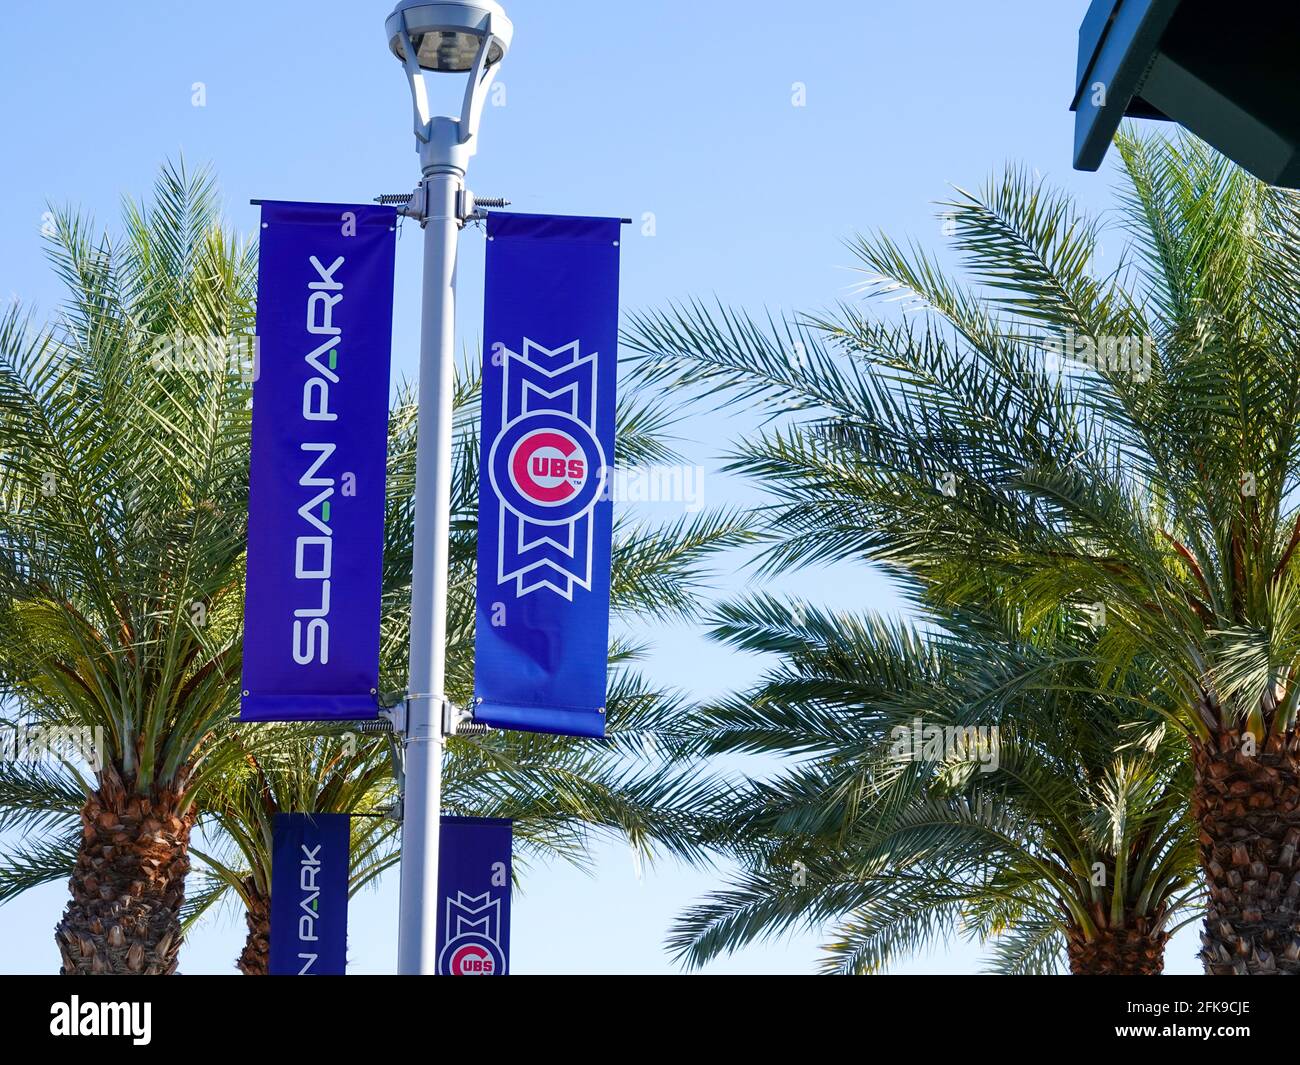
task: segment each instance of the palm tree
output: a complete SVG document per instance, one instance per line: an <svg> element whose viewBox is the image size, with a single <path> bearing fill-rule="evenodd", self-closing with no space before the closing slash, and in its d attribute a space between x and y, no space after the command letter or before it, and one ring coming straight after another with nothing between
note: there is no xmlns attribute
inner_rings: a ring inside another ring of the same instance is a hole
<svg viewBox="0 0 1300 1065"><path fill-rule="evenodd" d="M76 869L73 899L100 892L115 919L119 896L138 897L118 837L149 838L154 848L138 857L149 877L165 852L168 889L167 965L145 964L142 971L173 971L182 928L227 894L241 898L250 932L240 969L264 972L272 816L290 810L374 813L392 800L387 745L336 734L312 740L301 729L229 727L238 678L247 464L247 387L227 366L205 365L160 373L150 336L190 335L184 299L208 300L189 276L172 282L175 324L150 303L150 332L138 333L136 303L99 294L81 299L95 320L78 349L40 348L14 316L0 342L24 355L12 379L40 378L54 359L72 363L77 352L94 374L111 354L113 379L138 389L114 409L135 420L108 441L67 441L69 470L97 460L107 480L118 456L125 456L193 391L208 397L205 418L220 425L221 508L173 488L198 515L187 524L176 514L152 532L152 556L132 562L133 594L154 612L128 625L96 624L116 658L81 651L79 628L39 649L35 622L63 606L45 587L59 588L70 612L97 595L122 612L134 602L115 591L121 568L90 571L103 585L83 585L83 555L97 561L114 529L102 530L83 513L33 511L22 527L12 515L0 532L27 554L14 553L0 626L16 626L3 667L4 693L20 719L104 727L139 712L126 754L111 746L109 765L92 781L81 766L0 767L0 826L22 829L22 838L0 861L0 901ZM621 637L612 645L607 743L499 732L476 738L452 737L444 788L449 811L514 817L523 849L584 861L591 831L618 832L647 857L657 845L692 859L701 854L692 825L710 784L692 771L672 766L647 742L672 729L682 707L671 689L651 685L634 670L641 644ZM617 523L611 598L616 613L634 623L685 616L694 608L710 556L748 538L747 519L734 513L712 513L655 525L622 516ZM399 694L406 675L416 420L412 392L401 394L390 419L382 668L388 691ZM472 684L477 495L477 378L465 377L458 386L448 686L463 702ZM206 221L190 221L197 242L213 223L210 182L167 170L154 215L135 208L128 216L134 258L118 269L129 292L155 293L164 283L135 277L145 267L162 269L150 223L165 231L171 218L201 214ZM47 417L50 403L68 436L97 413L78 409L87 386L71 376L15 399L5 438L18 448L24 423ZM624 401L618 411L618 463L678 461L665 442L669 419L654 404ZM140 737L173 753L166 795L184 832L156 837L157 798L122 799L119 782L131 778ZM60 928L66 971L121 971L120 958L93 961L101 933L113 949L127 932L98 913L79 919L92 935ZM374 817L354 833L354 888L375 877L395 859L389 825ZM187 571L149 564L161 555L221 560L220 593L190 600L188 586L149 585L155 573L180 581ZM146 655L169 654L172 601L185 603L190 642L208 639L206 656L185 643L155 664L157 693L135 671ZM196 898L181 912L190 831L199 817L210 831L212 845L199 854L208 873ZM164 433L149 443L178 450L176 480L205 457L201 435L174 440ZM72 237L81 226L68 216L58 233L68 262L110 261L110 247L97 259ZM144 706L94 703L80 689L116 693L120 688ZM103 788L137 820L83 804ZM36 496L16 494L24 482L9 473L4 486L19 511ZM29 484L44 485L38 453L23 468ZM96 826L95 849L82 863L86 826ZM206 278L224 275L198 257L191 269ZM136 513L134 529L153 527L154 513ZM247 294L247 254L239 262L241 293ZM197 700L167 715L177 695ZM53 551L65 569L47 568L45 552ZM127 661L110 684L97 676Z"/></svg>
<svg viewBox="0 0 1300 1065"><path fill-rule="evenodd" d="M752 689L696 711L688 725L705 753L777 755L796 766L742 788L719 809L710 840L739 861L740 874L682 915L669 941L672 951L692 966L798 924L819 930L829 923L826 972L872 973L932 942L963 935L991 947L996 972L1052 973L1066 960L1075 974L1154 975L1162 971L1165 943L1197 893L1196 841L1185 798L1190 776L1183 742L1157 718L1128 729L1113 705L1088 694L1087 659L1079 658L1074 687L1045 692L1019 684L1019 677L1042 662L1049 649L1024 643L991 619L965 614L923 633L910 625L828 612L762 595L723 605L714 620L713 637L739 649L777 656L777 662Z"/></svg>
<svg viewBox="0 0 1300 1065"><path fill-rule="evenodd" d="M1295 193L1263 185L1194 139L1146 140L1123 134L1118 215L1123 228L1108 236L1067 198L1014 168L978 194L960 192L942 207L970 284L960 283L923 249L876 236L855 240L867 297L902 300L902 315L852 304L798 323L768 325L694 305L638 318L628 333L651 378L693 381L743 397L776 397L807 412L795 427L779 427L740 449L733 468L761 478L772 498L772 522L782 533L764 560L768 566L860 558L918 577L932 605L998 602L1028 625L1065 604L1105 615L1094 644L1105 686L1131 672L1139 658L1190 747L1194 771L1192 799L1208 893L1202 959L1211 974L1300 973L1300 739L1296 720L1300 642L1300 510L1295 503L1300 474L1300 234Z"/></svg>
<svg viewBox="0 0 1300 1065"><path fill-rule="evenodd" d="M205 353L252 329L253 261L249 250L222 231L210 178L179 166L162 170L151 207L127 203L121 241L93 236L89 223L67 211L57 212L50 258L69 291L61 319L53 328L34 330L16 307L0 318L0 678L6 703L26 722L100 729L102 766L83 781L70 902L55 932L66 974L163 974L175 971L195 788L221 765L213 727L230 711L232 682L237 682L247 477L248 385L232 360L157 363L158 342L181 336Z"/></svg>
<svg viewBox="0 0 1300 1065"><path fill-rule="evenodd" d="M607 701L611 743L598 744L560 737L501 732L475 737L451 737L443 778L443 803L447 812L509 818L514 822L516 873L533 859L559 858L582 867L588 864L594 834L625 838L645 861L662 849L692 862L704 858L700 810L716 800L717 782L689 767L674 766L644 739L677 731L684 710L672 693L652 688L636 671L622 667L611 685ZM234 899L242 909L248 933L236 965L244 975L266 975L269 960L271 867L274 815L283 812L351 813L350 894L355 894L400 860L397 822L390 817L397 794L388 737L360 736L342 726L262 725L227 731L222 742L242 752L194 798L199 828L190 851L199 860L182 914L183 931ZM0 766L0 830L19 829L22 840L0 855L0 903L41 884L66 878L75 862L82 791L75 765Z"/></svg>
<svg viewBox="0 0 1300 1065"><path fill-rule="evenodd" d="M348 890L354 894L397 861L398 852L394 844L395 822L387 818L395 792L386 741L351 734L316 735L302 726L262 725L249 730L257 735L257 746L246 746L237 734L226 742L245 747L244 757L212 785L202 804L212 812L209 821L216 846L211 852L196 844L191 851L201 860L202 877L185 910L186 927L230 894L239 898L247 928L246 943L235 965L246 975L267 975L269 962L271 881L274 819L277 813L302 812L346 813L352 815Z"/></svg>

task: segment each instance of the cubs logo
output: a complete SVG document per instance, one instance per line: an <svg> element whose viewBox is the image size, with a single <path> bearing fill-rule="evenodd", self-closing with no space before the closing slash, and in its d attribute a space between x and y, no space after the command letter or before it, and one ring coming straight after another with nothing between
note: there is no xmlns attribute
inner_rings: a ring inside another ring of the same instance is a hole
<svg viewBox="0 0 1300 1065"><path fill-rule="evenodd" d="M447 897L444 925L448 937L439 953L437 971L439 975L506 975L506 958L500 945L501 931L501 901L489 892L476 896L458 890L455 898Z"/></svg>
<svg viewBox="0 0 1300 1065"><path fill-rule="evenodd" d="M443 953L449 955L443 966L446 974L460 976L482 976L501 975L503 967L499 951L495 944L485 940L470 942L455 942L448 944Z"/></svg>
<svg viewBox="0 0 1300 1065"><path fill-rule="evenodd" d="M515 582L518 596L546 588L572 600L576 587L591 589L593 510L606 499L608 457L597 435L597 354L581 352L578 340L551 350L525 337L521 351L500 350L501 398L499 427L485 452L486 486L498 500L498 583Z"/></svg>
<svg viewBox="0 0 1300 1065"><path fill-rule="evenodd" d="M510 475L512 484L524 495L541 505L552 506L565 502L578 492L586 481L588 465L578 444L567 434L550 430L541 429L530 432L516 445L510 458Z"/></svg>
<svg viewBox="0 0 1300 1065"><path fill-rule="evenodd" d="M540 411L526 414L504 428L494 444L489 459L489 471L493 487L504 506L525 521L538 525L567 525L590 510L598 500L605 479L604 458L598 441L587 427L576 419L559 411Z"/></svg>

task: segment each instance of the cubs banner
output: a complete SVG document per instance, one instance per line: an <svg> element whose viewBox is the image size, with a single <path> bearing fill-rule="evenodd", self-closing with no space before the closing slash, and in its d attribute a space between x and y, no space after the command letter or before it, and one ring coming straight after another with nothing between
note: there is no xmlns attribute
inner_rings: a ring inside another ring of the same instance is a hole
<svg viewBox="0 0 1300 1065"><path fill-rule="evenodd" d="M506 819L446 816L441 818L438 885L439 899L437 919L438 975L504 975L508 974L512 854L512 822Z"/></svg>
<svg viewBox="0 0 1300 1065"><path fill-rule="evenodd" d="M495 727L596 737L604 736L612 512L609 485L614 456L620 221L616 219L493 213L488 216L476 618L475 720Z"/></svg>
<svg viewBox="0 0 1300 1065"><path fill-rule="evenodd" d="M350 822L347 814L275 814L273 832L269 973L273 975L345 975L350 845Z"/></svg>
<svg viewBox="0 0 1300 1065"><path fill-rule="evenodd" d="M395 210L385 206L262 202L257 321L259 344L253 391L251 463L241 716L243 720L336 720L376 717L389 379L395 248Z"/></svg>

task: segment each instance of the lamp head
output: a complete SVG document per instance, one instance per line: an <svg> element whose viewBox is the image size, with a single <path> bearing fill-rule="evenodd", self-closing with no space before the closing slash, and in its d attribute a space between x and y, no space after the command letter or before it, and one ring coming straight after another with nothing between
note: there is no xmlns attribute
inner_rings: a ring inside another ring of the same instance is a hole
<svg viewBox="0 0 1300 1065"><path fill-rule="evenodd" d="M439 2L424 0L401 0L386 21L385 27L391 52L404 63L407 59L404 36L409 35L419 69L437 72L463 73L473 69L484 40L490 40L485 66L491 67L500 62L509 48L513 27L501 6L493 0L443 0Z"/></svg>

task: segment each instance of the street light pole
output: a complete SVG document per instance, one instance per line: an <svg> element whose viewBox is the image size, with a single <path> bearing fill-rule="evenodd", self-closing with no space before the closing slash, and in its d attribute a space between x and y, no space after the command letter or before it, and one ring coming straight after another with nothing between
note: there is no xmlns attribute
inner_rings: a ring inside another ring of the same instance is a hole
<svg viewBox="0 0 1300 1065"><path fill-rule="evenodd" d="M421 334L409 665L404 781L398 967L401 974L427 974L435 971L437 883L445 661L451 463L454 324L454 277L459 224L453 211L461 179L452 173L430 175L425 181L424 283Z"/></svg>
<svg viewBox="0 0 1300 1065"><path fill-rule="evenodd" d="M385 22L391 50L403 61L411 89L423 179L403 213L419 220L424 230L424 277L420 353L408 692L404 718L405 784L403 798L398 970L402 975L435 974L441 763L446 696L444 691L450 510L455 320L455 273L459 230L475 209L463 186L468 162L477 147L477 127L491 81L512 37L512 26L499 5L488 0L437 3L403 0ZM459 118L431 115L423 71L469 73Z"/></svg>

